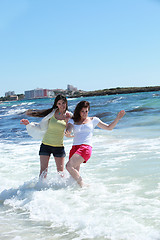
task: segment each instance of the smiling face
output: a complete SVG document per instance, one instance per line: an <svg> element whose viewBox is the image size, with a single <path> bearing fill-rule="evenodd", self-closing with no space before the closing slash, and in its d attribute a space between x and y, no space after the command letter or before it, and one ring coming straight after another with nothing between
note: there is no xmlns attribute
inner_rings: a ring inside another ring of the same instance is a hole
<svg viewBox="0 0 160 240"><path fill-rule="evenodd" d="M82 108L80 112L80 115L81 119L86 119L88 116L89 108L87 106L86 108Z"/></svg>
<svg viewBox="0 0 160 240"><path fill-rule="evenodd" d="M57 105L59 112L64 113L66 110L67 105L65 101L63 100L59 100L57 103Z"/></svg>

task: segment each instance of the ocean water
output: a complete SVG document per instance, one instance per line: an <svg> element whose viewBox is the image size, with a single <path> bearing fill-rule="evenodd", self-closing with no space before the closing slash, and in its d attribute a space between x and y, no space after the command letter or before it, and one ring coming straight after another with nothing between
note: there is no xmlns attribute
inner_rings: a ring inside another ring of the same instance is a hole
<svg viewBox="0 0 160 240"><path fill-rule="evenodd" d="M88 100L91 105L90 116L98 116L102 121L109 123L115 118L117 113L122 109L126 110L126 114L113 131L106 131L96 128L94 132L93 141L93 151L92 156L89 161L81 166L80 173L84 180L90 186L80 189L66 170L63 178L57 174L54 160L52 156L49 165L48 178L41 182L38 177L39 173L39 158L38 154L40 141L32 139L27 133L24 125L20 125L20 119L25 118L24 112L28 109L32 108L37 109L43 109L51 107L53 103L53 99L45 99L29 100L0 103L0 110L0 230L0 240L86 240L90 239L101 240L105 239L110 240L160 240L160 92L150 92L148 93L142 93L94 97L86 98L68 99L69 109L72 112L77 103L83 99ZM67 155L65 162L67 162L69 153L72 143L72 139L65 138L64 142ZM29 117L29 121L38 121L41 119Z"/></svg>

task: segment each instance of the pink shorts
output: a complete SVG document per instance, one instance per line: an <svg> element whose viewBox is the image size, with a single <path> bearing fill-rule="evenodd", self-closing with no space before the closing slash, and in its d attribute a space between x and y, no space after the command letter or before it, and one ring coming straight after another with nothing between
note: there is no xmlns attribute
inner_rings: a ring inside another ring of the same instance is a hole
<svg viewBox="0 0 160 240"><path fill-rule="evenodd" d="M81 144L83 145L73 145L71 150L70 151L69 155L69 159L75 154L77 154L81 156L84 160L84 163L86 163L91 156L92 151L92 147L89 145Z"/></svg>

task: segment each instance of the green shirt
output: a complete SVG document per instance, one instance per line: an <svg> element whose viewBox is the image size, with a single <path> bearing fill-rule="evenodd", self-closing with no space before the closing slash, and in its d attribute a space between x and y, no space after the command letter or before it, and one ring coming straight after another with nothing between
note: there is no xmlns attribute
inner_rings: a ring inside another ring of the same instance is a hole
<svg viewBox="0 0 160 240"><path fill-rule="evenodd" d="M64 146L63 145L64 131L66 127L66 123L65 120L57 120L53 115L49 121L49 122L48 128L43 138L42 143L48 145L58 147Z"/></svg>

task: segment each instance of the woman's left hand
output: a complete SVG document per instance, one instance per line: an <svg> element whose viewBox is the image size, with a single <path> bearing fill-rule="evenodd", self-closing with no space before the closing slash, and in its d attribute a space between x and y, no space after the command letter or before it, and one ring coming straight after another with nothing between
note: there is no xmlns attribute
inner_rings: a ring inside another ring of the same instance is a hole
<svg viewBox="0 0 160 240"><path fill-rule="evenodd" d="M75 135L70 135L72 134L68 131L65 131L64 135L69 138L73 138L74 136Z"/></svg>
<svg viewBox="0 0 160 240"><path fill-rule="evenodd" d="M65 113L64 117L66 122L68 122L71 117L69 113Z"/></svg>

